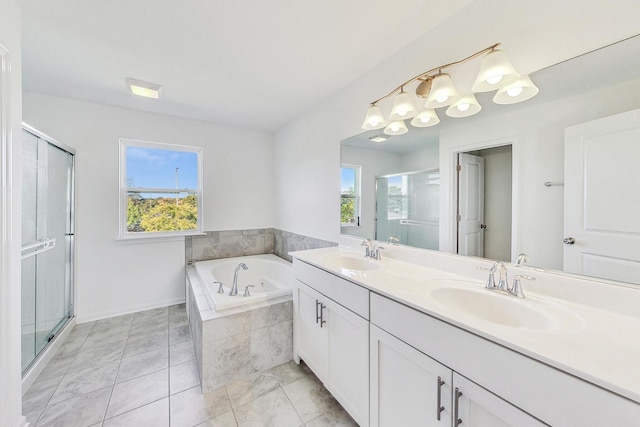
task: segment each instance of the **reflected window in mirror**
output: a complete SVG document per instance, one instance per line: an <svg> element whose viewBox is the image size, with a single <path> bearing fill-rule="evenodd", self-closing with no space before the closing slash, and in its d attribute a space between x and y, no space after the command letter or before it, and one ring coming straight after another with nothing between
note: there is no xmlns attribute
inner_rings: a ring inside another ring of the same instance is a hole
<svg viewBox="0 0 640 427"><path fill-rule="evenodd" d="M359 165L341 164L341 227L358 227L360 224L360 192L361 168Z"/></svg>

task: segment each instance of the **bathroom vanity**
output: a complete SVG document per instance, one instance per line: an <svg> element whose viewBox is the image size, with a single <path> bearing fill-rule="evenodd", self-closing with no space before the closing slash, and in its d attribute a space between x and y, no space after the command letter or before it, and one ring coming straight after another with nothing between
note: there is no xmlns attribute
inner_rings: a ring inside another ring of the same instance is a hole
<svg viewBox="0 0 640 427"><path fill-rule="evenodd" d="M588 426L637 425L640 420L640 317L636 314L640 299L639 289L507 264L511 281L515 275L529 275L537 280L523 281L525 298L484 289L491 261L403 247L387 247L382 261L365 258L363 252L339 247L294 252L294 359L303 359L360 426L432 425L453 426Z"/></svg>

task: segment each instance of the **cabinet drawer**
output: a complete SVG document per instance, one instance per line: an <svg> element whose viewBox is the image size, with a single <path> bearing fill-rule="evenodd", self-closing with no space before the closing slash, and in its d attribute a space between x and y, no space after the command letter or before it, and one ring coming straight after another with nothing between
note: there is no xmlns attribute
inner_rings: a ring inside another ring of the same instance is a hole
<svg viewBox="0 0 640 427"><path fill-rule="evenodd" d="M294 271L296 279L354 312L365 319L369 320L369 290L363 287L348 281L297 259L294 259Z"/></svg>

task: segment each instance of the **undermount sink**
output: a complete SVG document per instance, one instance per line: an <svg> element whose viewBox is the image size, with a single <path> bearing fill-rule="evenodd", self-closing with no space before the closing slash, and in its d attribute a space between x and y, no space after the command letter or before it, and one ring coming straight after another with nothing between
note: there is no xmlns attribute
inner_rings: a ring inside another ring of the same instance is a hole
<svg viewBox="0 0 640 427"><path fill-rule="evenodd" d="M334 255L327 256L324 261L338 267L340 269L356 271L366 271L377 270L380 265L376 262L368 259L363 256L362 257L354 255L338 254L332 254Z"/></svg>
<svg viewBox="0 0 640 427"><path fill-rule="evenodd" d="M542 302L534 300L522 299L483 289L478 290L455 287L443 287L432 291L431 296L435 302L459 312L496 324L517 328L536 330L546 330L554 328L561 329L572 328L577 325L578 318L555 306L547 306Z"/></svg>

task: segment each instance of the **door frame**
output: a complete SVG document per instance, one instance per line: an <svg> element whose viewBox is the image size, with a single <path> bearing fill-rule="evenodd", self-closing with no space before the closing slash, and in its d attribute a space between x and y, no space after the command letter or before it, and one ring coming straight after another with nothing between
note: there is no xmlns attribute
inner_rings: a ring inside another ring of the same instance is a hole
<svg viewBox="0 0 640 427"><path fill-rule="evenodd" d="M448 178L448 189L441 187L441 209L440 250L456 254L457 230L456 216L457 208L457 155L460 153L512 145L512 193L511 214L512 220L511 243L511 262L515 262L520 249L520 224L519 217L520 171L524 160L522 154L522 142L518 136L480 141L465 144L449 146L441 152L441 179L444 177Z"/></svg>

